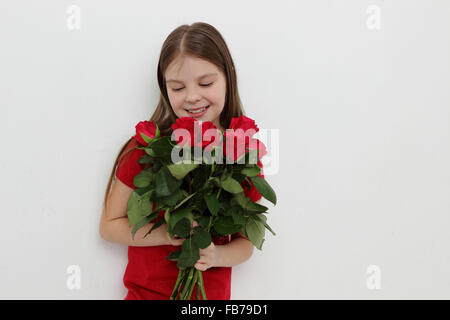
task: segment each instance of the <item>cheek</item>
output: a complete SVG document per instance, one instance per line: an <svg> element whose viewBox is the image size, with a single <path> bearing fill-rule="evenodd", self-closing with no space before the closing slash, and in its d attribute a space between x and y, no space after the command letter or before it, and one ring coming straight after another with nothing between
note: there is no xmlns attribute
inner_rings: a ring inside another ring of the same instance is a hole
<svg viewBox="0 0 450 320"><path fill-rule="evenodd" d="M181 95L173 94L169 94L169 99L171 104L174 109L181 109L183 105L183 99L179 96Z"/></svg>
<svg viewBox="0 0 450 320"><path fill-rule="evenodd" d="M208 100L214 103L218 108L222 108L224 103L225 99L224 93L219 90L214 90L208 94Z"/></svg>

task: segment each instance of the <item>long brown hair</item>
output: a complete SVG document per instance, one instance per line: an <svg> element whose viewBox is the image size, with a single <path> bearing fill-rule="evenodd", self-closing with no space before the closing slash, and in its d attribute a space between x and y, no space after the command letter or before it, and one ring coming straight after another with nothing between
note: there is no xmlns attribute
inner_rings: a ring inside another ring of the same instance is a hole
<svg viewBox="0 0 450 320"><path fill-rule="evenodd" d="M216 28L206 23L201 22L197 22L190 25L181 25L171 32L163 43L158 64L157 77L160 90L160 98L155 111L149 120L154 122L160 127L161 135L172 135L172 130L171 125L176 121L177 117L172 108L169 101L164 74L171 62L178 57L183 55L204 59L214 64L224 73L226 80L226 95L224 107L220 115L220 123L223 128L227 129L233 117L238 117L244 114L237 86L237 77L232 58L224 39ZM122 147L117 156L110 175L104 198L104 206L106 209L107 200L119 161L126 154L137 148L138 146L131 148L124 153L133 138L132 136Z"/></svg>

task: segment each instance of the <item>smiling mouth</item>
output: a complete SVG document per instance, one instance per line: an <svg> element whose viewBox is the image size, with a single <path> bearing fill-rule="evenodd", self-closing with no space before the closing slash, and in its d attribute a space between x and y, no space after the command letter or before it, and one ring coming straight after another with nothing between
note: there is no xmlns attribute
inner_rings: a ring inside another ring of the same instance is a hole
<svg viewBox="0 0 450 320"><path fill-rule="evenodd" d="M193 114L200 113L204 111L208 108L209 108L209 105L206 106L201 108L193 109L184 109L188 112Z"/></svg>

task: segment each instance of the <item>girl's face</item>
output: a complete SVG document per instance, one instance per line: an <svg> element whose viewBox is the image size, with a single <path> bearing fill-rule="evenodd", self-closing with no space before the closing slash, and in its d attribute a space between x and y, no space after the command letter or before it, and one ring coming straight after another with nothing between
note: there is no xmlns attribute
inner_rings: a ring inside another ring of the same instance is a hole
<svg viewBox="0 0 450 320"><path fill-rule="evenodd" d="M192 117L198 120L207 121L211 121L219 130L225 129L220 126L219 117L224 107L226 91L226 81L224 73L210 62L202 59L188 56L179 56L169 65L165 73L166 85L170 103L175 114L179 117ZM191 112L192 111L197 111L197 113Z"/></svg>

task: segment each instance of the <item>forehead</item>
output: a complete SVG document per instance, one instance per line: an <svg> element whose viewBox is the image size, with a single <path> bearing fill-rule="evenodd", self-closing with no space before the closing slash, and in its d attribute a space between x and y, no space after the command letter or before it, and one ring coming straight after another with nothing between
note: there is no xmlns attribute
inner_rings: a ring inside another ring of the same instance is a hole
<svg viewBox="0 0 450 320"><path fill-rule="evenodd" d="M208 77L213 77L219 75L220 71L214 64L206 60L199 58L187 56L183 56L175 59L170 63L165 73L165 78L167 83L172 82L187 82L193 80L197 80Z"/></svg>

